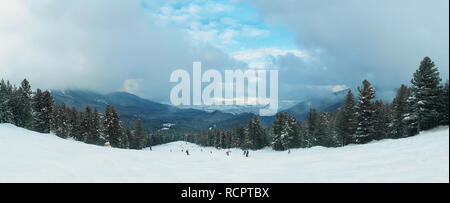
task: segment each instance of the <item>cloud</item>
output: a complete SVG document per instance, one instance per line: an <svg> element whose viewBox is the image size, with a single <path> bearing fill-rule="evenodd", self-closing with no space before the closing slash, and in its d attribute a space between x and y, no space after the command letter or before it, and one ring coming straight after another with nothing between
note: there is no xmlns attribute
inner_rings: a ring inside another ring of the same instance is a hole
<svg viewBox="0 0 450 203"><path fill-rule="evenodd" d="M123 82L123 86L121 90L120 88L120 91L124 91L132 94L136 94L140 87L139 82L141 81L138 79L128 79Z"/></svg>
<svg viewBox="0 0 450 203"><path fill-rule="evenodd" d="M25 76L34 87L48 89L73 88L88 89L103 92L111 92L122 88L157 101L167 101L172 84L168 81L171 73L175 69L192 69L192 61L202 61L205 67L221 67L232 66L236 62L221 50L207 44L199 46L194 45L184 31L172 26L158 23L156 17L152 15L154 4L142 7L142 2L138 0L119 0L115 1L101 0L61 1L57 0L35 1L18 0L9 2L0 0L0 78L7 78L17 85ZM129 78L139 78L139 85ZM195 7L190 7L189 12L196 13Z"/></svg>
<svg viewBox="0 0 450 203"><path fill-rule="evenodd" d="M257 7L260 14L270 26L284 26L295 35L296 45L303 51L316 54L315 60L308 63L292 56L275 61L281 68L288 67L298 71L298 77L304 79L303 82L320 85L324 83L344 84L353 87L358 86L363 79L368 79L380 90L390 90L397 87L402 83L408 84L413 73L418 67L424 56L430 56L440 68L441 77L448 78L449 70L449 1L445 0L426 1L422 0L371 0L362 2L358 0L327 0L323 1L307 0L294 1L248 0Z"/></svg>
<svg viewBox="0 0 450 203"><path fill-rule="evenodd" d="M268 36L271 32L259 24L254 22L248 22L239 18L240 12L235 9L238 7L237 2L230 2L224 1L214 2L189 0L181 2L169 1L159 7L154 15L164 24L172 24L182 29L192 38L194 43L199 44L210 44L224 49L228 49L230 45L237 45L241 44L243 40L247 40L256 37Z"/></svg>
<svg viewBox="0 0 450 203"><path fill-rule="evenodd" d="M309 56L308 55L308 54L299 50L293 49L289 49L285 50L274 47L270 47L272 48L263 48L255 49L243 50L232 52L231 51L230 56L238 60L244 61L248 62L259 61L289 54L291 54L295 56L300 58Z"/></svg>

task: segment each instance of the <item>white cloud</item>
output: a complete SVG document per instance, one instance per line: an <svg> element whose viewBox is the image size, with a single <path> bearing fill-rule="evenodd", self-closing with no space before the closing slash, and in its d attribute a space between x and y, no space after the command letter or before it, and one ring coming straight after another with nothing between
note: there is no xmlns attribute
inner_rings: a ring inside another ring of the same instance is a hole
<svg viewBox="0 0 450 203"><path fill-rule="evenodd" d="M266 59L272 57L285 56L283 55L291 54L297 57L301 58L308 57L308 54L299 50L293 49L285 49L287 50L280 49L273 47L269 48L265 48L253 49L238 51L237 51L230 53L230 56L234 58L235 59L248 62L258 62Z"/></svg>
<svg viewBox="0 0 450 203"><path fill-rule="evenodd" d="M351 88L345 85L318 85L314 86L312 85L308 85L307 87L312 89L325 90L333 92L337 92L345 90Z"/></svg>
<svg viewBox="0 0 450 203"><path fill-rule="evenodd" d="M194 46L191 38L187 37L185 32L171 25L157 24L157 17L149 14L148 10L142 9L140 0L117 0L113 1L103 0L92 1L88 0L72 1L49 0L41 1L14 0L16 1L0 1L0 78L7 79L17 85L23 78L27 78L34 87L45 89L78 88L106 92L115 91L119 89L139 94L158 101L168 100L171 86L169 78L172 71L179 68L190 69L194 60L200 60L207 66L225 67L234 62L222 51L209 45ZM139 78L146 82L144 86L131 79ZM196 12L195 7L191 7L188 12ZM165 8L163 12L170 12L171 8Z"/></svg>
<svg viewBox="0 0 450 203"><path fill-rule="evenodd" d="M119 91L124 91L132 94L136 94L140 88L139 81L141 80L137 79L128 79L123 82L123 86L121 90L120 88Z"/></svg>

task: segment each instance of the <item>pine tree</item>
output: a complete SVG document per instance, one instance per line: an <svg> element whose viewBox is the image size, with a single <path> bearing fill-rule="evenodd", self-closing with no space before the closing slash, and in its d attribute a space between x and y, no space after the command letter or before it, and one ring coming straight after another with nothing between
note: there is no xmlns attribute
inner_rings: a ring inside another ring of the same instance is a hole
<svg viewBox="0 0 450 203"><path fill-rule="evenodd" d="M32 108L33 106L33 129L38 132L45 133L49 133L50 131L50 122L52 113L53 103L53 98L50 93L49 91L42 92L40 89L37 89L36 93L33 97Z"/></svg>
<svg viewBox="0 0 450 203"><path fill-rule="evenodd" d="M247 129L247 135L249 140L251 144L250 149L256 150L258 149L262 149L265 145L266 147L265 138L265 134L264 130L261 126L259 120L257 116L254 117L249 121Z"/></svg>
<svg viewBox="0 0 450 203"><path fill-rule="evenodd" d="M0 123L13 123L14 121L14 116L11 107L12 88L8 80L7 85L3 79L2 79L0 83Z"/></svg>
<svg viewBox="0 0 450 203"><path fill-rule="evenodd" d="M413 76L411 89L411 95L408 100L410 105L409 113L406 118L409 123L408 127L411 134L416 134L420 131L430 129L439 125L439 101L440 83L441 79L439 75L438 69L436 68L434 63L429 57L425 57L421 62L420 66L416 71Z"/></svg>
<svg viewBox="0 0 450 203"><path fill-rule="evenodd" d="M292 133L292 129L286 119L285 122L283 122L280 138L281 146L282 146L282 150L286 150L289 149L290 145L290 140L289 138Z"/></svg>
<svg viewBox="0 0 450 203"><path fill-rule="evenodd" d="M305 125L305 147L309 147L307 148L314 146L318 144L318 140L316 134L318 126L317 126L319 119L319 115L314 107L308 112L304 125Z"/></svg>
<svg viewBox="0 0 450 203"><path fill-rule="evenodd" d="M122 146L121 143L121 139L120 139L122 135L121 130L120 116L115 108L111 106L107 105L106 108L104 116L104 131L105 137L110 143L112 147L116 147L117 148Z"/></svg>
<svg viewBox="0 0 450 203"><path fill-rule="evenodd" d="M56 105L54 105L54 109L52 119L52 123L51 127L57 136L61 137L62 138L67 138L69 135L69 117L67 113L67 108L64 102L62 102L60 106Z"/></svg>
<svg viewBox="0 0 450 203"><path fill-rule="evenodd" d="M279 151L284 150L283 142L282 140L282 136L284 125L284 118L285 114L283 113L278 113L275 117L272 126L272 136L273 134L272 143L272 148Z"/></svg>
<svg viewBox="0 0 450 203"><path fill-rule="evenodd" d="M14 115L14 124L18 126L19 127L30 129L32 128L33 119L32 114L32 99L31 95L32 95L31 87L29 83L25 78L21 83L21 86L17 89L13 88L12 102L10 103L12 108L12 111Z"/></svg>
<svg viewBox="0 0 450 203"><path fill-rule="evenodd" d="M448 79L442 89L440 98L441 103L439 112L440 118L439 116L440 124L441 125L449 125L449 81Z"/></svg>
<svg viewBox="0 0 450 203"><path fill-rule="evenodd" d="M329 125L330 127L329 114L327 113L320 112L318 119L316 121L316 126L315 130L314 135L316 138L317 145L327 147L333 147L337 145L337 140L333 135L330 130Z"/></svg>
<svg viewBox="0 0 450 203"><path fill-rule="evenodd" d="M68 108L66 109L66 113L68 116L68 122L69 120L68 127L69 135L67 136L74 138L75 140L82 141L84 142L85 140L83 136L82 120L83 116L81 112L77 112L79 111L74 106L70 109Z"/></svg>
<svg viewBox="0 0 450 203"><path fill-rule="evenodd" d="M375 111L372 101L371 101L375 96L376 91L367 80L363 80L363 87L358 87L359 94L359 98L357 104L356 118L357 122L357 127L355 137L355 143L362 144L366 143L374 139L375 135L374 115Z"/></svg>
<svg viewBox="0 0 450 203"><path fill-rule="evenodd" d="M101 129L100 124L100 117L97 109L95 107L94 110L90 118L90 129L88 130L88 134L86 138L86 143L100 145L105 142L103 142L100 137L100 133ZM90 116L86 116L89 113L86 113L85 118Z"/></svg>
<svg viewBox="0 0 450 203"><path fill-rule="evenodd" d="M373 139L378 140L384 139L388 137L388 133L387 131L389 124L389 119L388 114L389 116L389 110L387 105L385 105L383 101L379 100L376 100L374 104L374 121L373 119L374 125L374 135Z"/></svg>
<svg viewBox="0 0 450 203"><path fill-rule="evenodd" d="M43 129L42 128L43 121L41 113L42 103L43 99L43 95L42 91L38 88L36 91L36 92L32 98L32 104L33 126L33 130L42 133Z"/></svg>
<svg viewBox="0 0 450 203"><path fill-rule="evenodd" d="M132 138L133 139L129 140L131 150L132 149L142 149L144 140L144 133L141 120L140 119L136 119L135 123L134 130L132 133Z"/></svg>
<svg viewBox="0 0 450 203"><path fill-rule="evenodd" d="M346 145L352 142L352 138L354 135L356 130L355 113L355 108L356 104L355 103L354 96L351 90L349 90L344 100L342 108L339 110L336 116L335 127L337 135L340 141L339 141L341 145L342 146Z"/></svg>
<svg viewBox="0 0 450 203"><path fill-rule="evenodd" d="M124 145L128 146L124 148L127 148L132 149L131 145L132 145L133 136L130 128L129 127L125 127L124 132L125 130L125 135L127 138L127 143Z"/></svg>
<svg viewBox="0 0 450 203"><path fill-rule="evenodd" d="M93 124L92 122L93 118L93 114L90 107L88 106L87 105L83 114L82 113L81 122L81 128L82 136L84 139L86 143L87 141L87 140L91 138L92 135L91 134L93 131Z"/></svg>
<svg viewBox="0 0 450 203"><path fill-rule="evenodd" d="M391 117L391 122L389 128L388 127L389 131L388 137L391 138L399 138L407 136L407 124L404 119L404 115L408 113L408 99L410 95L410 89L406 86L402 84L399 90L398 90L397 94L392 103L392 110L390 115Z"/></svg>
<svg viewBox="0 0 450 203"><path fill-rule="evenodd" d="M233 145L234 147L243 148L244 144L245 134L245 129L242 125L238 125L234 130L234 134L235 136L233 138Z"/></svg>

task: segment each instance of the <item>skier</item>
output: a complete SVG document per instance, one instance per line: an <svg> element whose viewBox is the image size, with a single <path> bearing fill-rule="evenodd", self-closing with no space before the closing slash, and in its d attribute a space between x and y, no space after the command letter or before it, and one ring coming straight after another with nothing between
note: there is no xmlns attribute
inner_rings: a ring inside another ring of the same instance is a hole
<svg viewBox="0 0 450 203"><path fill-rule="evenodd" d="M247 158L249 154L249 150L247 150L246 152L246 156Z"/></svg>
<svg viewBox="0 0 450 203"><path fill-rule="evenodd" d="M289 148L288 150L288 154L292 153L291 152Z"/></svg>
<svg viewBox="0 0 450 203"><path fill-rule="evenodd" d="M186 154L189 155L189 152L186 148Z"/></svg>

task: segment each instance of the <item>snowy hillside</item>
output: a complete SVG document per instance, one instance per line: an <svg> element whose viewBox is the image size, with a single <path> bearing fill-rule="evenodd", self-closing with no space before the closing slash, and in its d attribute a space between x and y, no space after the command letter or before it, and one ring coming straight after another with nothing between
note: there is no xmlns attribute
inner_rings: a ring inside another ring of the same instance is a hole
<svg viewBox="0 0 450 203"><path fill-rule="evenodd" d="M257 151L251 151L248 158L242 156L242 151L238 149L232 149L230 156L225 155L225 150L218 150L211 148L204 148L183 142L177 142L153 147L153 151L145 150L140 151L108 148L90 145L70 140L65 140L50 134L41 134L22 129L9 124L0 124L0 182L449 182L449 127L442 127L426 132L414 137L396 140L387 140L361 145L352 145L341 148L330 148L316 147L309 149L300 149L292 150L290 155L286 152L276 152L269 149ZM181 152L181 150L189 148L190 155Z"/></svg>

